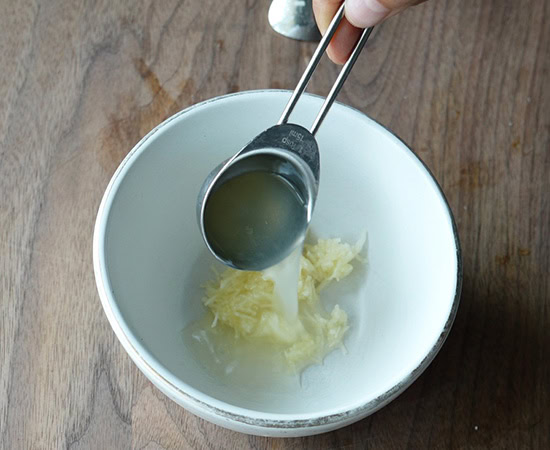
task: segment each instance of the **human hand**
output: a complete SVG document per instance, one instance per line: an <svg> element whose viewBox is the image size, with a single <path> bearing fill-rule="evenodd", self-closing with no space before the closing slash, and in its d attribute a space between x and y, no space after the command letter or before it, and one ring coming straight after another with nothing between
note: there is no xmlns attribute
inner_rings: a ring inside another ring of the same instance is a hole
<svg viewBox="0 0 550 450"><path fill-rule="evenodd" d="M426 0L346 0L345 15L327 50L328 55L335 63L342 64L346 61L350 54L361 33L361 29L368 27L373 26L411 6L421 3ZM317 24L322 34L324 34L336 12L342 3L342 0L313 0L313 8Z"/></svg>

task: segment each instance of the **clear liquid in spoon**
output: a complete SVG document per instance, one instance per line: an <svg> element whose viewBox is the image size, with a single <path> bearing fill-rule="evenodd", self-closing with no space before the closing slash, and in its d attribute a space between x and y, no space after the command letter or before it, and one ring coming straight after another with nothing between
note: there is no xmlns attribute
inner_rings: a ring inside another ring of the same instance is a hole
<svg viewBox="0 0 550 450"><path fill-rule="evenodd" d="M268 256L280 257L283 249L294 249L298 247L297 237L302 239L307 225L307 209L305 203L291 183L279 175L264 171L252 171L237 176L225 182L215 191L211 193L205 206L204 219L204 227L214 251L236 266L241 266L244 261L249 261L255 258L264 261ZM267 266L272 266L281 261L267 259Z"/></svg>

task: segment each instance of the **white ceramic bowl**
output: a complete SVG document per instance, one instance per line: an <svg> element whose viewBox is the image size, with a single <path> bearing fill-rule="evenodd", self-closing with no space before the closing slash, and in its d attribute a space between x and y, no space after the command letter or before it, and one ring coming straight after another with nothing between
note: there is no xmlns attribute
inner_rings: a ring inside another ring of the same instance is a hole
<svg viewBox="0 0 550 450"><path fill-rule="evenodd" d="M114 332L136 365L160 390L189 411L220 426L247 433L272 436L304 436L328 431L353 423L384 406L407 388L424 370L442 346L457 311L461 282L461 265L458 239L450 209L436 181L415 154L398 138L365 115L343 104L335 104L317 136L321 153L321 184L312 227L316 235L354 241L365 228L368 232L368 263L338 285L328 289L323 301L329 306L337 303L349 313L351 327L345 340L348 354L336 351L328 355L323 365L310 367L303 375L302 386L287 391L268 386L262 389L228 383L206 372L194 358L182 339L182 328L203 315L200 284L210 278L210 267L215 263L201 239L195 216L195 201L202 182L211 169L242 147L254 136L276 122L291 92L270 90L239 93L218 98L191 107L170 118L146 135L124 159L108 186L98 213L94 237L94 269L101 301ZM306 126L311 123L323 99L305 94L292 117L292 121Z"/></svg>

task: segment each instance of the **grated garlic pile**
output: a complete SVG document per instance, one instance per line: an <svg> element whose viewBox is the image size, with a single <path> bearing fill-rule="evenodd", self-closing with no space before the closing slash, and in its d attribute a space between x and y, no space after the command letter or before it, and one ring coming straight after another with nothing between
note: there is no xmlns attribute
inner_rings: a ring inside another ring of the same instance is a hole
<svg viewBox="0 0 550 450"><path fill-rule="evenodd" d="M274 282L259 272L250 272L228 269L206 284L203 301L213 315L211 325L219 334L221 326L235 341L236 346L240 341L249 344L255 342L276 352L281 352L288 367L298 371L310 364L321 362L325 355L335 348L343 345L343 338L348 328L348 316L337 304L329 314L320 306L320 293L331 281L338 281L348 276L353 270L351 262L357 258L365 243L366 234L354 245L344 243L339 239L319 239L315 245L304 245L300 266L300 274L298 290L298 315L296 320L289 320L282 314L278 299L274 294Z"/></svg>

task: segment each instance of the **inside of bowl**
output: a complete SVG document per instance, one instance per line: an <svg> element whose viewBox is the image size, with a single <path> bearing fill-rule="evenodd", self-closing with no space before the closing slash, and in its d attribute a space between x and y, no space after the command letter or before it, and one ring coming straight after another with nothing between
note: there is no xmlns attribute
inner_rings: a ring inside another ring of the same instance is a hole
<svg viewBox="0 0 550 450"><path fill-rule="evenodd" d="M201 240L195 216L195 202L202 182L211 169L242 147L259 132L275 123L289 95L282 92L256 92L230 97L197 107L180 115L147 139L125 163L113 185L106 211L104 257L106 281L112 296L115 311L134 347L149 358L148 363L181 389L204 394L202 401L216 401L265 413L318 415L329 414L359 406L384 393L408 377L433 349L450 314L457 284L457 259L455 239L448 209L433 180L418 159L393 135L358 112L339 104L335 104L317 136L321 154L321 184L311 229L318 237L340 237L353 243L365 229L368 233L367 262L359 265L349 278L327 289L321 300L330 308L337 303L349 314L350 329L345 339L347 354L336 350L326 358L323 365L313 366L304 372L301 384L290 388L274 383L254 387L228 381L205 370L186 346L182 334L183 327L203 315L201 284L211 277L210 268L216 263ZM309 125L321 103L319 98L304 95L291 119L297 123Z"/></svg>

